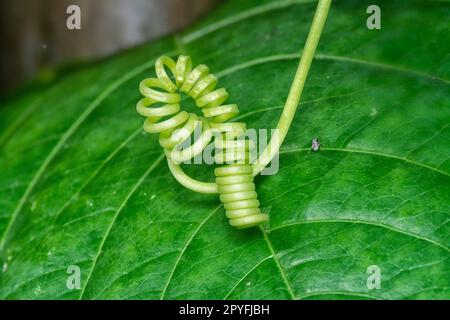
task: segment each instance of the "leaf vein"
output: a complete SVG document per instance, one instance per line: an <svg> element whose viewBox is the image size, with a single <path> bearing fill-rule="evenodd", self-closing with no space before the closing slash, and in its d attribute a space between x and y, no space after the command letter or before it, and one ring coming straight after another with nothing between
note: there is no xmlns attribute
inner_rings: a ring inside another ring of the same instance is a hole
<svg viewBox="0 0 450 320"><path fill-rule="evenodd" d="M103 236L96 254L94 258L93 263L83 287L80 294L80 300L83 298L86 288L90 280L99 258L102 252L105 243L111 232L112 228L116 221L120 213L127 203L131 196L135 193L146 178L164 158L166 156L161 155L146 171L129 192L120 206L117 210L106 231L105 235Z"/></svg>
<svg viewBox="0 0 450 320"><path fill-rule="evenodd" d="M340 148L324 147L319 149L322 151L327 151L344 152L361 154L372 155L382 157L390 158L406 162L438 173L446 176L450 177L450 173L428 165L424 164L420 162L403 157L391 154L374 151L354 149L344 148ZM287 148L280 151L280 154L286 154L290 153L299 152L310 151L310 148L305 148L293 147L291 148Z"/></svg>
<svg viewBox="0 0 450 320"><path fill-rule="evenodd" d="M373 221L369 221L354 219L318 219L314 220L306 220L293 222L280 225L275 227L270 230L271 232L285 228L293 227L299 225L319 223L350 223L368 225L377 226L383 228L415 238L419 240L422 240L439 247L450 253L450 249L444 245L432 239L410 232L388 225Z"/></svg>
<svg viewBox="0 0 450 320"><path fill-rule="evenodd" d="M263 237L268 247L275 262L280 273L282 279L286 286L287 290L290 295L292 300L295 300L296 298L295 294L293 290L282 266L278 258L277 257L271 242L266 231L261 227L260 228L260 229L263 235Z"/></svg>
<svg viewBox="0 0 450 320"><path fill-rule="evenodd" d="M164 287L160 297L160 300L164 299L164 297L166 293L173 276L187 248L194 238L198 233L205 223L220 209L222 205L219 205L207 215L203 221L201 221L201 222L193 232L186 242L179 254L171 271Z"/></svg>

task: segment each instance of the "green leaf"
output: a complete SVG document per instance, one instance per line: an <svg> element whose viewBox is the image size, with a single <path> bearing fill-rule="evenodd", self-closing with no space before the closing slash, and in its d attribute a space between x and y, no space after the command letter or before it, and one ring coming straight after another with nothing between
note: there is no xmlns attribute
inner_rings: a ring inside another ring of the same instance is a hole
<svg viewBox="0 0 450 320"><path fill-rule="evenodd" d="M190 54L195 64L207 64L240 107L242 119L252 128L274 128L289 90L317 3L309 0L255 1L230 1L182 36L166 38L71 72L45 89L24 92L21 96L4 101L0 111L0 232L1 238L0 299L97 299L116 298L139 299L219 299L386 298L391 299L450 298L450 129L449 1L377 1L382 13L382 30L366 29L367 7L372 1L334 1L294 122L282 149L278 175L257 177L256 184L262 207L272 218L267 235L257 228L239 231L229 226L217 196L197 194L180 186L171 176L156 137L142 133L142 118L135 112L139 81L154 74L153 62L160 54ZM68 267L74 265L81 267L81 289L67 289ZM375 265L381 269L381 289L367 288L368 266ZM211 169L196 165L190 168L197 178L212 181ZM310 151L311 139L318 136L322 148L317 152Z"/></svg>

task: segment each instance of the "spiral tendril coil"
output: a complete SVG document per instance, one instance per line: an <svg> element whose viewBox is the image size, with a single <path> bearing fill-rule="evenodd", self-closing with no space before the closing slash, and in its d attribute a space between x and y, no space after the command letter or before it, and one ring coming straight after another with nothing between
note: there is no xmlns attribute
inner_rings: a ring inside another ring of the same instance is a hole
<svg viewBox="0 0 450 320"><path fill-rule="evenodd" d="M218 81L217 77L210 73L208 66L201 64L192 69L192 62L189 56L180 55L176 62L168 56L162 56L156 60L155 67L157 78L149 78L142 80L138 88L144 97L138 102L136 107L139 114L147 118L144 123L144 131L151 133L159 133L159 143L163 148L168 159L176 163L180 163L190 160L202 152L206 148L213 138L214 132L219 136L214 141L216 148L222 150L215 154L215 164L222 165L214 170L218 191L231 225L240 228L252 227L268 220L268 215L261 213L253 180L252 167L249 160L250 141L240 138L246 131L246 123L238 122L227 122L239 113L238 106L234 104L224 104L229 96L225 88L216 88ZM181 110L181 92L191 97L202 111L203 117ZM200 128L202 133L199 138L188 147L180 150L180 146L191 137L196 128Z"/></svg>

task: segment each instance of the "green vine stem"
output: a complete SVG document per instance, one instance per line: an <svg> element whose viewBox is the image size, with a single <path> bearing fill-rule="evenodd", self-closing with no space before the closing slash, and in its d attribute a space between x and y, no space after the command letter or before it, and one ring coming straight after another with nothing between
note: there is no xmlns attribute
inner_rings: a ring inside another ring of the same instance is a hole
<svg viewBox="0 0 450 320"><path fill-rule="evenodd" d="M258 159L253 165L253 175L255 176L261 172L270 162L279 150L288 132L300 101L301 96L310 67L328 15L332 0L319 0L314 17L305 46L287 99L280 118L274 135L269 143Z"/></svg>
<svg viewBox="0 0 450 320"><path fill-rule="evenodd" d="M319 0L305 46L287 99L282 114L278 123L276 132L267 146L253 165L253 176L259 174L270 162L275 155L279 150L290 128L294 116L300 101L301 96L312 61L324 27L332 0ZM181 167L168 159L169 168L176 180L189 189L201 193L218 193L218 189L216 183L212 182L203 182L192 178L185 174Z"/></svg>
<svg viewBox="0 0 450 320"><path fill-rule="evenodd" d="M269 143L255 163L251 163L249 151L252 147L249 140L243 139L234 140L245 134L247 128L244 122L228 122L240 112L236 104L224 104L230 95L225 88L217 88L218 78L210 73L208 67L202 64L194 67L190 56L180 55L176 61L167 56L160 56L155 63L156 78L146 78L139 83L139 90L144 97L136 105L137 112L146 118L143 125L145 132L159 134L159 143L164 150L170 170L177 181L187 188L200 193L219 193L227 217L231 226L241 229L256 226L269 221L269 215L261 212L253 176L261 172L279 150L288 132L300 100L305 83L331 4L331 0L319 0L317 7L301 58L286 102L276 130ZM222 165L214 169L215 183L203 182L190 177L182 169L179 165L201 154L212 140L215 133L214 144L221 151L216 151L214 157L215 164ZM192 98L203 114L203 118L195 114L181 109L181 93L185 93ZM200 137L188 147L180 149L181 144L192 136L198 127L202 130Z"/></svg>
<svg viewBox="0 0 450 320"><path fill-rule="evenodd" d="M305 46L285 105L274 135L265 149L251 168L254 177L263 170L279 150L288 132L299 103L306 79L323 29L326 21L329 9L331 5L331 0L319 0ZM187 175L183 170L179 164L174 162L166 151L167 159L170 171L178 182L190 190L201 193L219 193L219 186L214 182L203 182L195 179ZM173 74L177 74L176 63L167 57L161 57L157 69L160 73L158 77L163 83L156 86L168 87L172 91L176 88L175 84L171 83L164 70L164 63L171 70ZM177 72L183 75L186 70L188 61L188 57L183 56L180 67L185 66ZM174 103L178 101L168 101L177 96L169 93L165 98L165 102ZM152 103L162 97L157 93L156 100L146 101L146 104ZM156 79L146 80L147 81L154 81L153 86L160 82ZM143 115L147 115L145 109ZM205 65L201 68L207 68Z"/></svg>

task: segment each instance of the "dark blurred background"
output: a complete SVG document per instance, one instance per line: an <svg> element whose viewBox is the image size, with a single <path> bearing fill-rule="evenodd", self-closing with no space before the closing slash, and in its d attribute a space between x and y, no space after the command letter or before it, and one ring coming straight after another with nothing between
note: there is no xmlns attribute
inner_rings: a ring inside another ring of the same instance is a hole
<svg viewBox="0 0 450 320"><path fill-rule="evenodd" d="M2 44L2 49L0 55L1 73L0 84L0 94L18 87L23 82L34 77L40 70L69 61L102 57L149 40L177 31L185 27L206 13L218 4L222 0L1 0L0 5L0 40ZM78 5L81 10L81 30L68 30L66 26L66 20L69 16L66 12L68 5Z"/></svg>

